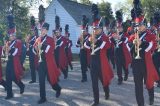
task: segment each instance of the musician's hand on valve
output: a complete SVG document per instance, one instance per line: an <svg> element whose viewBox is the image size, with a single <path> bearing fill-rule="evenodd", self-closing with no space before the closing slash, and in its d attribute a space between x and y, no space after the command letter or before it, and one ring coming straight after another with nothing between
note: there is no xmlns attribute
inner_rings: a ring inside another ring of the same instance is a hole
<svg viewBox="0 0 160 106"><path fill-rule="evenodd" d="M115 33L111 36L115 39L119 39L120 38L118 34L116 33Z"/></svg>
<svg viewBox="0 0 160 106"><path fill-rule="evenodd" d="M136 39L134 39L133 42L133 44L135 44L139 43L140 46L142 42L143 41Z"/></svg>
<svg viewBox="0 0 160 106"><path fill-rule="evenodd" d="M40 42L38 45L39 50L40 48L41 50L42 45Z"/></svg>
<svg viewBox="0 0 160 106"><path fill-rule="evenodd" d="M98 40L94 38L93 43L95 44L97 41Z"/></svg>
<svg viewBox="0 0 160 106"><path fill-rule="evenodd" d="M137 39L134 39L133 42L133 44L137 44Z"/></svg>
<svg viewBox="0 0 160 106"><path fill-rule="evenodd" d="M120 40L122 38L120 36L116 36L118 37L116 38Z"/></svg>
<svg viewBox="0 0 160 106"><path fill-rule="evenodd" d="M10 49L12 48L8 47L8 51L12 50Z"/></svg>
<svg viewBox="0 0 160 106"><path fill-rule="evenodd" d="M112 36L115 40L116 37L116 34L115 32Z"/></svg>

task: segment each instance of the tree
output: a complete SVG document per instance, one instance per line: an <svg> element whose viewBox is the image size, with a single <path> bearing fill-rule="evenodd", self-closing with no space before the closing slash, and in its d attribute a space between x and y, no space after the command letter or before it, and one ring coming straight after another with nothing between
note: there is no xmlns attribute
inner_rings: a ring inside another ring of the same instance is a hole
<svg viewBox="0 0 160 106"><path fill-rule="evenodd" d="M88 5L91 5L93 3L89 0L80 0L80 3Z"/></svg>
<svg viewBox="0 0 160 106"><path fill-rule="evenodd" d="M40 1L43 1L41 0L1 0L0 7L0 33L3 33L1 34L6 35L7 33L7 22L6 18L9 12L13 14L15 18L16 29L17 31L17 35L21 35L24 38L25 35L29 32L30 28L29 8L36 5L40 3Z"/></svg>
<svg viewBox="0 0 160 106"><path fill-rule="evenodd" d="M147 15L145 17L148 19L150 19L150 16L153 16L154 12L158 10L160 10L160 4L159 0L141 0L142 6L143 10L144 8L144 13ZM126 1L122 3L120 2L117 3L115 7L116 7L117 10L122 9L124 14L126 18L130 18L131 16L130 11L133 7L133 0L126 0Z"/></svg>
<svg viewBox="0 0 160 106"><path fill-rule="evenodd" d="M53 0L46 0L46 1L49 5L52 1ZM76 0L76 1L77 1L78 0Z"/></svg>
<svg viewBox="0 0 160 106"><path fill-rule="evenodd" d="M101 4L100 2L98 5L98 7L100 11L100 15L103 16L107 17L110 21L111 20L114 18L112 13L113 13L111 6L112 5L108 2L106 2L103 0Z"/></svg>
<svg viewBox="0 0 160 106"><path fill-rule="evenodd" d="M29 9L26 7L21 7L17 4L14 5L14 10L13 15L14 13L16 26L17 35L23 36L23 37L29 32L30 28L30 22L28 12L29 14Z"/></svg>
<svg viewBox="0 0 160 106"><path fill-rule="evenodd" d="M130 19L131 17L131 9L133 8L132 4L133 6L133 0L126 0L126 1L122 3L123 2L118 2L115 6L115 11L120 10L122 10L124 16L123 17L127 18L125 19Z"/></svg>
<svg viewBox="0 0 160 106"><path fill-rule="evenodd" d="M159 11L160 9L160 4L159 0L141 0L142 4L143 7L146 14L147 19L150 19L151 15L152 17L155 11Z"/></svg>
<svg viewBox="0 0 160 106"><path fill-rule="evenodd" d="M71 0L77 2L79 1L76 0Z"/></svg>

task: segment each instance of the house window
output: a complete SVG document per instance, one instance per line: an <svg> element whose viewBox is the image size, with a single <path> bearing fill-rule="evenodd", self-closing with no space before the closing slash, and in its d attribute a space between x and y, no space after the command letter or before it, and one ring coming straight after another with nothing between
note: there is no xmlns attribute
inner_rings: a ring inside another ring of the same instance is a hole
<svg viewBox="0 0 160 106"><path fill-rule="evenodd" d="M56 16L56 9L54 9L54 13Z"/></svg>

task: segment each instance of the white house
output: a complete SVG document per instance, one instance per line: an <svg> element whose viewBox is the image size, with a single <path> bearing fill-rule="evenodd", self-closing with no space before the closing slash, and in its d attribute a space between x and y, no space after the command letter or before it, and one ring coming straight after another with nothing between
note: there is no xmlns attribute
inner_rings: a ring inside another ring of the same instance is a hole
<svg viewBox="0 0 160 106"><path fill-rule="evenodd" d="M62 35L63 33L64 35L64 29L66 24L70 25L69 26L70 38L71 39L73 43L72 52L75 53L79 53L79 48L76 48L76 42L78 38L78 37L81 33L81 29L80 27L81 25L82 15L86 15L89 19L90 21L91 19L91 7L86 5L81 4L73 1L67 0L52 0L52 1L48 7L46 8L45 13L45 21L49 23L50 24L49 35L53 34L52 33L52 30L55 29L55 17L56 15L60 17L60 24L63 29Z"/></svg>

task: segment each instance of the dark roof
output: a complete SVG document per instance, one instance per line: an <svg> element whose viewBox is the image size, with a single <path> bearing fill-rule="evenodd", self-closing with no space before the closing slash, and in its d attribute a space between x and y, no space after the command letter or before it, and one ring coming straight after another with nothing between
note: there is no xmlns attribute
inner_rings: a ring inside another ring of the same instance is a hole
<svg viewBox="0 0 160 106"><path fill-rule="evenodd" d="M90 24L92 20L91 15L91 6L86 5L78 3L73 1L67 0L57 0L65 9L74 19L79 25L81 24L82 16L82 15L86 15L87 17L88 19L89 17L89 22Z"/></svg>

